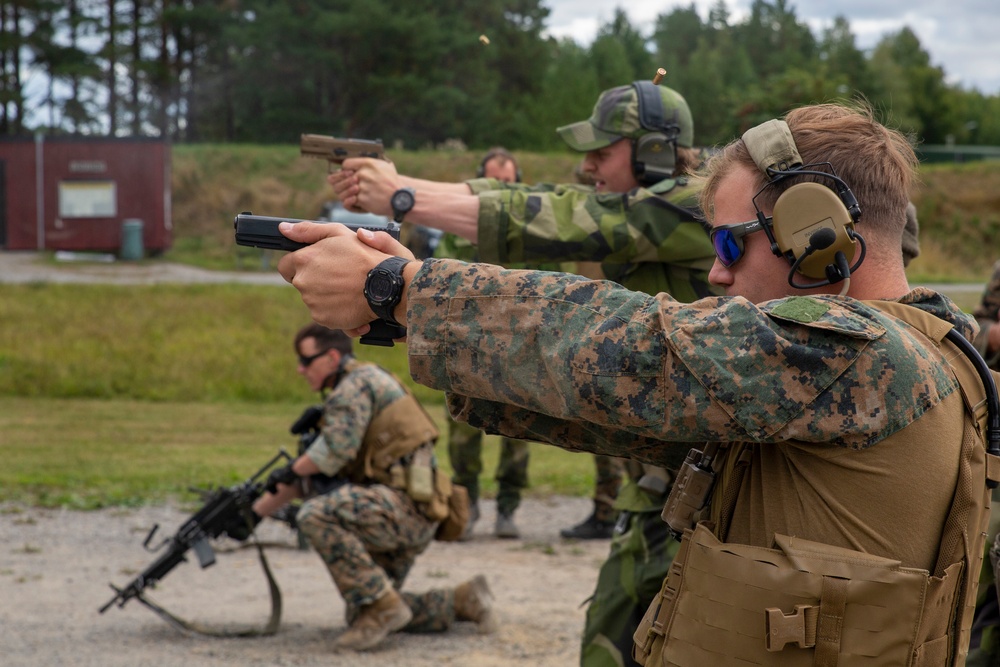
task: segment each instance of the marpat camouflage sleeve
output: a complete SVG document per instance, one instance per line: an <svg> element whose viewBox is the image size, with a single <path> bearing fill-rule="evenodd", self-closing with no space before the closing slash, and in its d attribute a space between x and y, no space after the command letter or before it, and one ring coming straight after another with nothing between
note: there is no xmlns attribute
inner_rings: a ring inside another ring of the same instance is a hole
<svg viewBox="0 0 1000 667"><path fill-rule="evenodd" d="M373 418L388 405L406 393L390 373L373 364L363 364L346 374L326 398L324 406L323 438L319 438L306 452L324 474L334 476L346 465L356 458L360 450L366 432Z"/></svg>
<svg viewBox="0 0 1000 667"><path fill-rule="evenodd" d="M757 306L740 298L708 298L689 304L626 290L609 282L543 272L507 271L488 265L430 259L408 289L408 337L410 372L416 381L450 393L449 406L459 418L492 431L615 456L626 455L660 465L668 464L663 442L745 441L766 442L801 441L861 449L904 427L952 392L957 385L938 352L913 330L858 301L836 297L794 297ZM925 290L932 307L938 296ZM940 305L949 317L963 317Z"/></svg>

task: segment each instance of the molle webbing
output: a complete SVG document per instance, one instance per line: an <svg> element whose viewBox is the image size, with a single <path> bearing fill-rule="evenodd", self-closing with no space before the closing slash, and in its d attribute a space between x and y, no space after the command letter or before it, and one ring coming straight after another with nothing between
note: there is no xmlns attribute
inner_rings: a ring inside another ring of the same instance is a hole
<svg viewBox="0 0 1000 667"><path fill-rule="evenodd" d="M661 589L634 635L636 660L646 666L715 664L834 665L845 667L964 665L989 517L990 493L985 480L998 477L1000 463L985 451L986 394L976 370L964 352L944 337L953 326L917 308L893 302L870 302L875 307L917 329L939 347L958 380L965 407L957 484L943 529L933 571L904 567L897 561L852 550L775 534L773 548L721 542L709 524L701 523L685 533L680 550ZM718 481L728 486L734 482L732 469ZM723 493L730 501L734 493Z"/></svg>
<svg viewBox="0 0 1000 667"><path fill-rule="evenodd" d="M433 445L439 434L437 427L417 399L401 384L406 393L375 415L366 431L360 453L355 461L350 464L347 474L354 483L370 481L400 487L400 479L394 479L390 470L397 462L405 459L423 445Z"/></svg>
<svg viewBox="0 0 1000 667"><path fill-rule="evenodd" d="M953 326L918 308L895 302L876 301L866 303L906 322L923 333L941 347L957 378L966 408L967 420L963 435L961 465L953 503L945 524L934 574L936 578L953 563L965 562L960 603L956 609L937 610L939 615L948 612L955 613L953 618L938 620L952 622L956 640L951 657L954 665L963 665L968 648L976 601L976 595L990 513L991 490L982 483L986 480L997 482L1000 477L1000 462L996 456L987 453L984 444L987 414L986 390L971 361L963 351L944 338ZM928 615L936 610L928 609Z"/></svg>

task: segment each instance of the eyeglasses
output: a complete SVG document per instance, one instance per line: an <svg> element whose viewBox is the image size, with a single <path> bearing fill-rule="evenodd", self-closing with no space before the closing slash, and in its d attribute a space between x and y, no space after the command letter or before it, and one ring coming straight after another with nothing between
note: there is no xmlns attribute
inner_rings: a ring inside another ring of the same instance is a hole
<svg viewBox="0 0 1000 667"><path fill-rule="evenodd" d="M323 356L327 354L330 350L324 350L310 356L305 356L301 354L298 355L299 365L304 368L308 368L314 361Z"/></svg>
<svg viewBox="0 0 1000 667"><path fill-rule="evenodd" d="M715 227L710 231L710 237L716 254L723 265L728 268L735 264L744 255L744 245L743 236L765 229L760 220L756 219L751 221ZM772 217L765 217L765 224L771 224Z"/></svg>

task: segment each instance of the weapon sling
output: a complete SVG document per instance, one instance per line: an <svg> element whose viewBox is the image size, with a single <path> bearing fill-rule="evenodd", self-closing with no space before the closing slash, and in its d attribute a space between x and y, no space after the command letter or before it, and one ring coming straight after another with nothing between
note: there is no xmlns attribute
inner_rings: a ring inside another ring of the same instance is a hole
<svg viewBox="0 0 1000 667"><path fill-rule="evenodd" d="M280 626L282 607L281 592L267 561L263 547L254 533L253 540L258 553L259 561L266 577L268 584L271 602L271 610L269 619L263 628L248 627L231 629L211 627L197 622L187 621L173 614L147 597L143 592L137 594L135 598L171 625L180 630L208 636L221 637L244 637L267 636L275 634Z"/></svg>

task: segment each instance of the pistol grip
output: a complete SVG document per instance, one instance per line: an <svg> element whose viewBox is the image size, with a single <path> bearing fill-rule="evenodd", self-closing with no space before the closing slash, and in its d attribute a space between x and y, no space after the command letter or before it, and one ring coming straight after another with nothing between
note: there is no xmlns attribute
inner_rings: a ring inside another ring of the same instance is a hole
<svg viewBox="0 0 1000 667"><path fill-rule="evenodd" d="M211 546L207 537L202 537L193 543L192 547L196 554L201 568L203 569L212 565L216 562L214 551Z"/></svg>

